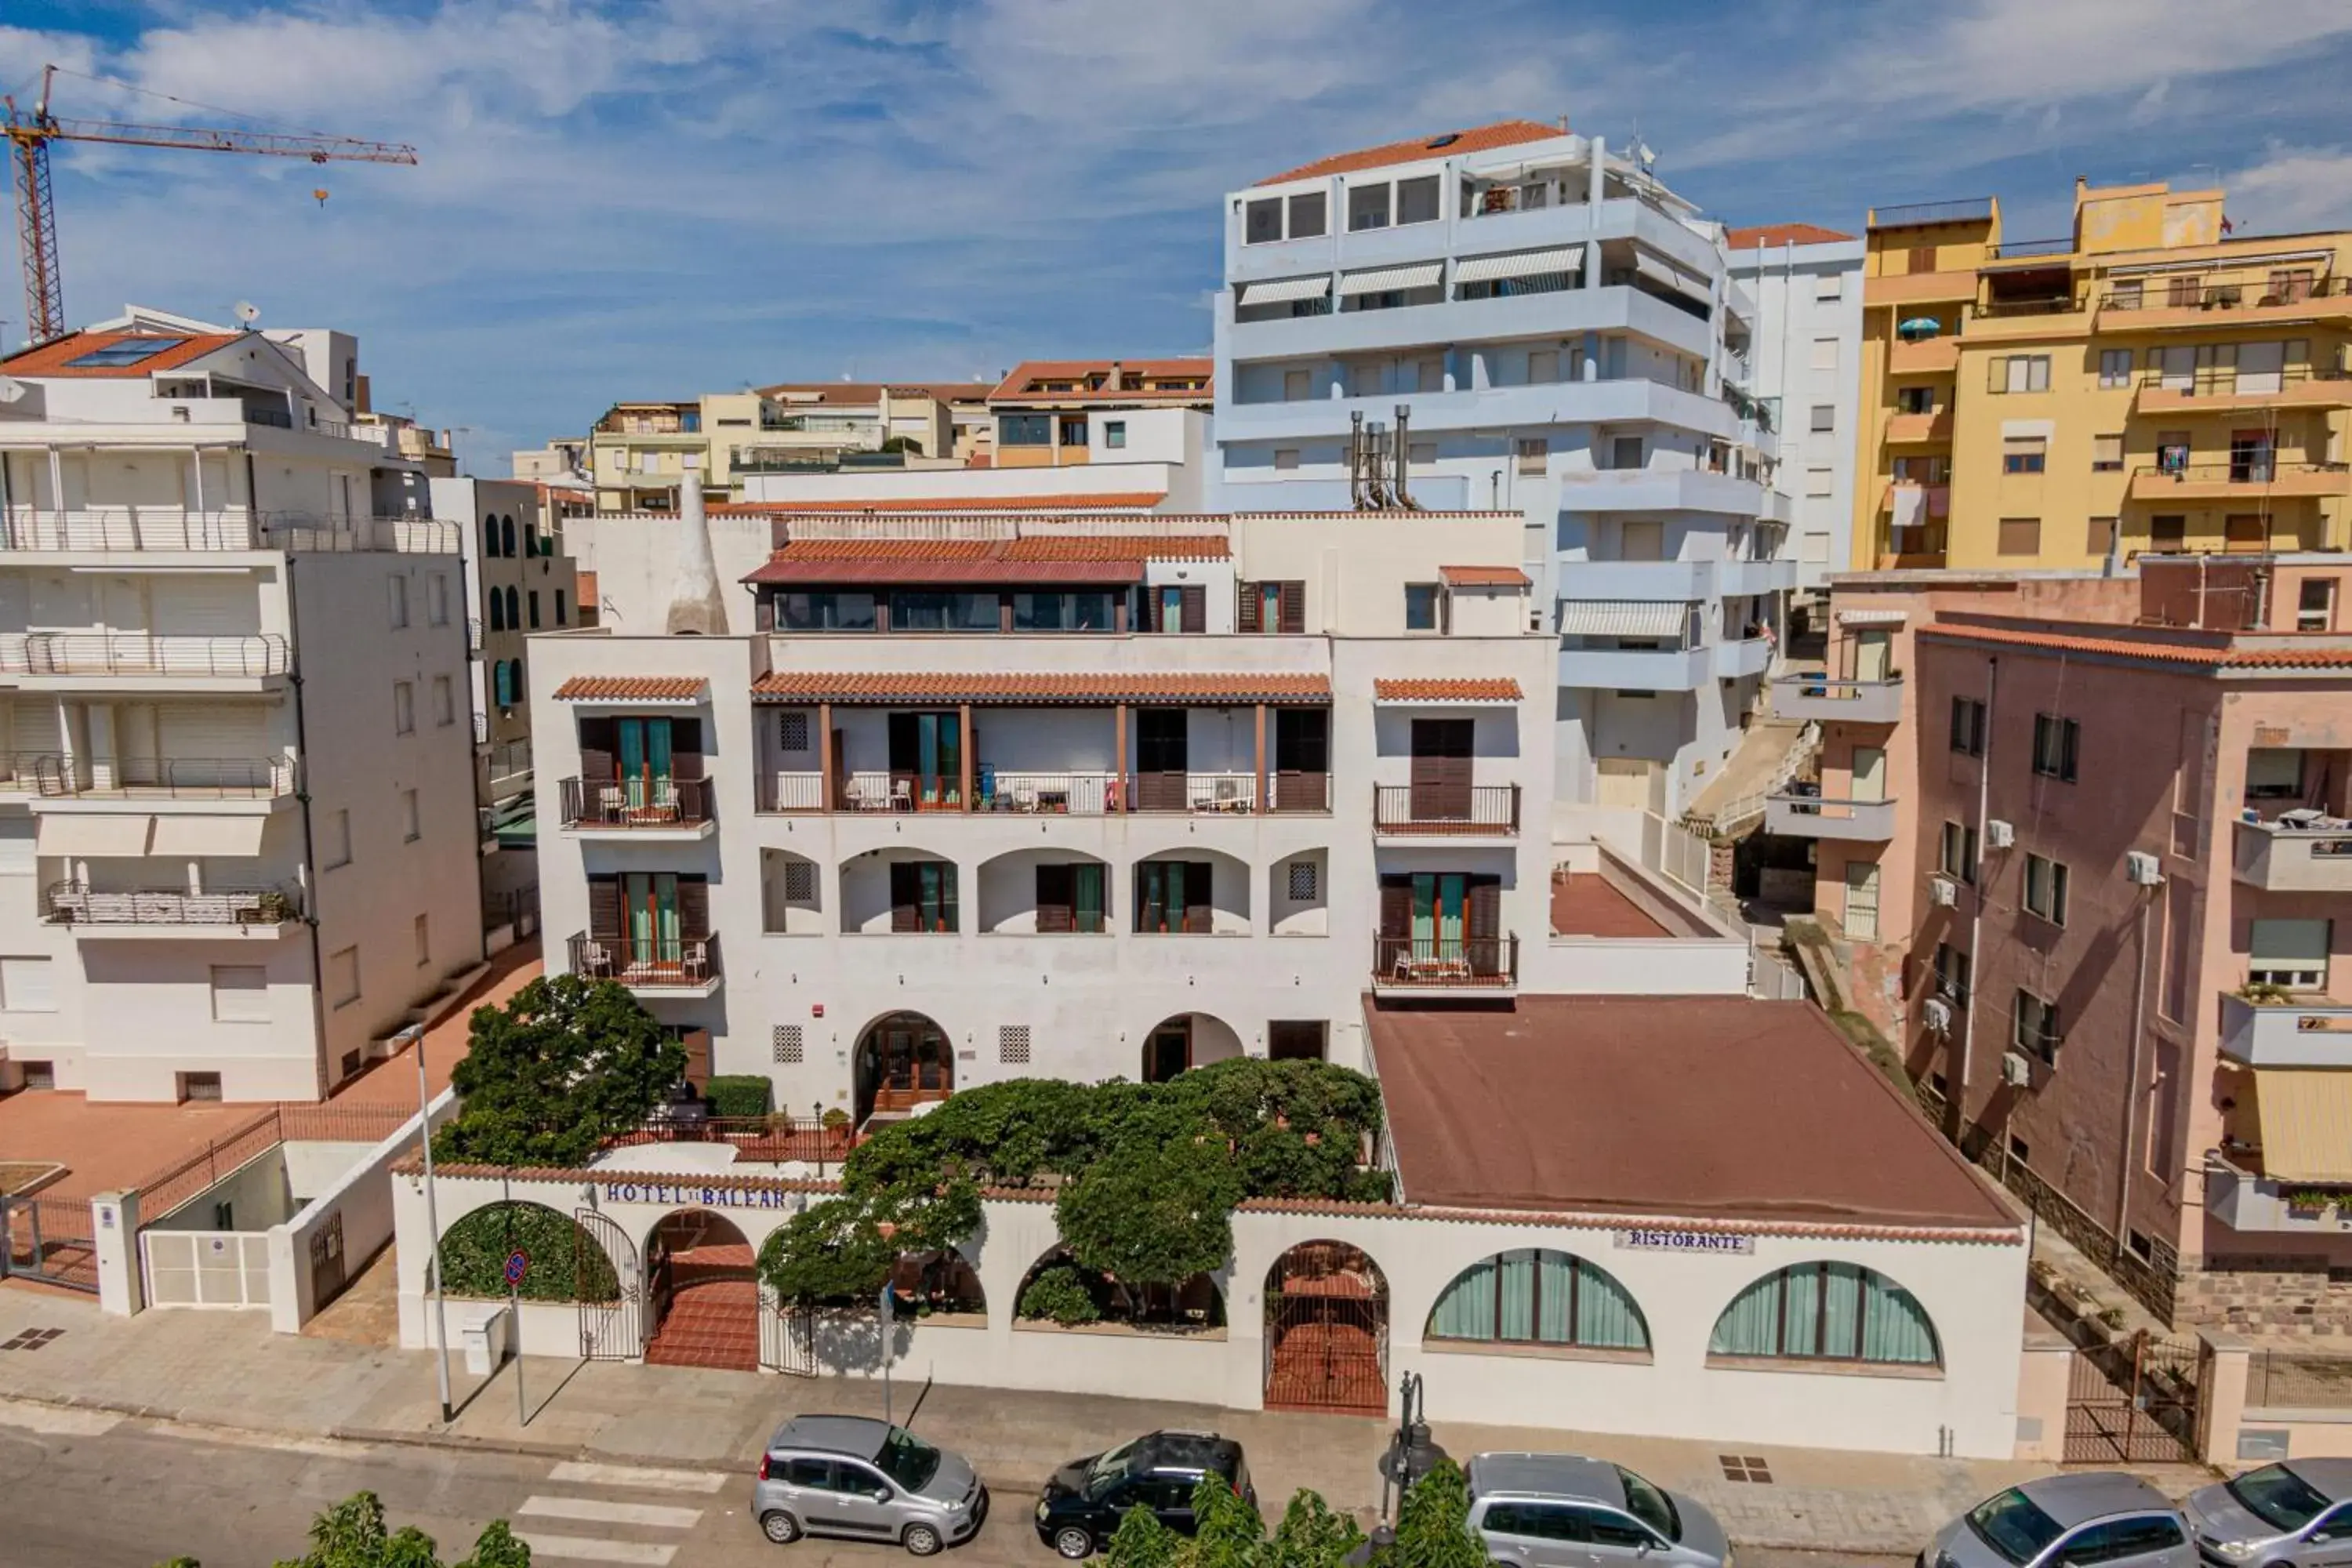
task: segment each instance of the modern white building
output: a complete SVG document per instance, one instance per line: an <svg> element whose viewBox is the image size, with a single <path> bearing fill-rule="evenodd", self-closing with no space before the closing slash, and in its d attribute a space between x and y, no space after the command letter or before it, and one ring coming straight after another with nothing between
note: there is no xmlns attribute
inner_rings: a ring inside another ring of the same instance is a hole
<svg viewBox="0 0 2352 1568"><path fill-rule="evenodd" d="M1757 303L1750 389L1769 413L1778 436L1782 488L1789 493L1798 587L1811 599L1825 599L1827 576L1849 563L1859 400L1864 242L1857 237L1808 224L1792 223L1732 229L1727 235L1732 274Z"/></svg>
<svg viewBox="0 0 2352 1568"><path fill-rule="evenodd" d="M362 1068L417 1008L482 959L466 696L466 611L457 531L424 512L424 478L347 421L356 346L345 334L224 332L151 310L126 316L0 361L0 1003L7 1083L121 1099L311 1100Z"/></svg>
<svg viewBox="0 0 2352 1568"><path fill-rule="evenodd" d="M1795 571L1783 548L1790 502L1774 486L1778 443L1748 388L1757 307L1731 274L1720 230L1654 177L1649 159L1547 124L1515 121L1325 158L1227 195L1223 215L1224 280L1214 329L1219 504L1238 511L1367 504L1348 458L1355 423L1406 427L1380 479L1383 504L1504 510L1523 520L1517 559L1536 584L1531 618L1555 644L1554 781L1559 799L1678 813L1729 756L1761 697Z"/></svg>

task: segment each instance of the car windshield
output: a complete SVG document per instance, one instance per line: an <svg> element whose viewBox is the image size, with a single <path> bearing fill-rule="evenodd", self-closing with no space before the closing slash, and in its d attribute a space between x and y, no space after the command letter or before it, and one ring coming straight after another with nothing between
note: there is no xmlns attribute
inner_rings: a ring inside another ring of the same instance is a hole
<svg viewBox="0 0 2352 1568"><path fill-rule="evenodd" d="M1678 1515L1669 1497L1660 1489L1633 1472L1619 1468L1618 1472L1624 1489L1628 1510L1666 1542L1679 1542L1680 1525Z"/></svg>
<svg viewBox="0 0 2352 1568"><path fill-rule="evenodd" d="M2010 1563L2021 1565L2031 1563L2062 1533L2062 1526L2020 1489L2011 1489L1980 1504L1966 1517L1970 1528L1989 1545Z"/></svg>
<svg viewBox="0 0 2352 1568"><path fill-rule="evenodd" d="M874 1462L887 1476L908 1491L919 1491L937 1473L940 1461L940 1451L902 1429L894 1427Z"/></svg>
<svg viewBox="0 0 2352 1568"><path fill-rule="evenodd" d="M2328 1507L2328 1500L2284 1465L2272 1464L2241 1475L2226 1483L2229 1491L2240 1503L2271 1525L2281 1531L2298 1531Z"/></svg>
<svg viewBox="0 0 2352 1568"><path fill-rule="evenodd" d="M1107 1451L1094 1459L1087 1467L1087 1491L1091 1495L1097 1495L1128 1474L1139 1438Z"/></svg>

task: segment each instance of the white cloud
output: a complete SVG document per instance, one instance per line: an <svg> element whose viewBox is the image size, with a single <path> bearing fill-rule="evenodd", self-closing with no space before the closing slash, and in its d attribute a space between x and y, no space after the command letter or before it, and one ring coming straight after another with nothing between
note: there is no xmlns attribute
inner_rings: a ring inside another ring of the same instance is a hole
<svg viewBox="0 0 2352 1568"><path fill-rule="evenodd" d="M2260 232L2297 232L2352 226L2352 150L2341 146L2297 147L2273 144L2258 162L2226 175L2227 208L2233 226Z"/></svg>

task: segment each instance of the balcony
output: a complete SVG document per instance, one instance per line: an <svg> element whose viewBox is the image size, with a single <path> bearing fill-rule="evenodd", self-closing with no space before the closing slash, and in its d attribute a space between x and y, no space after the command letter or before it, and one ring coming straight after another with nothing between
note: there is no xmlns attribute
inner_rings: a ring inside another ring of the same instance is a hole
<svg viewBox="0 0 2352 1568"><path fill-rule="evenodd" d="M1930 303L1967 303L1976 300L1979 286L1977 273L1971 268L1869 276L1864 279L1864 303L1865 308Z"/></svg>
<svg viewBox="0 0 2352 1568"><path fill-rule="evenodd" d="M651 939L578 932L567 939L569 972L583 978L617 982L640 997L709 997L720 988L718 938Z"/></svg>
<svg viewBox="0 0 2352 1568"><path fill-rule="evenodd" d="M1518 984L1518 938L1515 935L1454 939L1375 936L1372 982L1375 994L1494 995L1513 993Z"/></svg>
<svg viewBox="0 0 2352 1568"><path fill-rule="evenodd" d="M1694 691L1708 684L1713 678L1713 648L1703 646L1682 648L1642 649L1614 648L1564 648L1559 658L1559 682L1561 686L1619 689Z"/></svg>
<svg viewBox="0 0 2352 1568"><path fill-rule="evenodd" d="M1559 506L1568 511L1704 511L1749 519L1759 515L1763 506L1763 489L1758 481L1698 468L1634 468L1563 473Z"/></svg>
<svg viewBox="0 0 2352 1568"><path fill-rule="evenodd" d="M2352 1192L2268 1176L2247 1167L2259 1165L2259 1155L2238 1152L2232 1159L2209 1152L2205 1172L2205 1208L2210 1216L2240 1234L2298 1234L2315 1237L2339 1237L2352 1221Z"/></svg>
<svg viewBox="0 0 2352 1568"><path fill-rule="evenodd" d="M2136 398L2136 412L2145 415L2166 413L2228 413L2303 409L2329 410L2352 407L2352 372L2297 365L2268 373L2245 373L2235 370L2202 369L2187 377L2168 377L2158 369L2144 374Z"/></svg>
<svg viewBox="0 0 2352 1568"><path fill-rule="evenodd" d="M70 927L79 938L193 938L207 940L274 939L286 934L301 919L298 895L286 889L226 889L194 894L183 890L94 891L83 883L59 882L45 890L42 908L45 923Z"/></svg>
<svg viewBox="0 0 2352 1568"><path fill-rule="evenodd" d="M164 635L128 632L88 633L35 633L0 639L0 673L37 679L94 677L132 680L157 679L175 684L198 681L239 684L286 676L291 665L288 640L276 634L236 636Z"/></svg>
<svg viewBox="0 0 2352 1568"><path fill-rule="evenodd" d="M1410 392L1219 405L1217 415L1220 437L1231 441L1263 442L1344 438L1355 414L1387 422L1400 402L1410 403L1414 433L1486 432L1500 427L1584 423L1661 423L1732 441L1748 438L1735 412L1720 399L1651 378L1631 377L1609 380L1553 382L1430 393ZM1367 318L1402 312L1368 312Z"/></svg>
<svg viewBox="0 0 2352 1568"><path fill-rule="evenodd" d="M289 758L120 758L50 753L0 753L0 792L9 787L49 800L275 800L291 796L297 786L297 765Z"/></svg>
<svg viewBox="0 0 2352 1568"><path fill-rule="evenodd" d="M2221 1055L2251 1067L2352 1068L2352 1005L2318 995L2290 995L2279 1001L2254 1002L2234 992L2221 994Z"/></svg>
<svg viewBox="0 0 2352 1568"><path fill-rule="evenodd" d="M2268 271L2233 272L2220 268L2191 278L2150 279L2139 287L2111 287L2098 301L2102 329L2140 331L2180 327L2253 327L2352 320L2352 278L2321 278L2302 271L2276 277Z"/></svg>
<svg viewBox="0 0 2352 1568"><path fill-rule="evenodd" d="M1889 345L1887 369L1889 375L1903 376L1951 374L1957 372L1960 342L1957 336L1937 336L1912 341L1896 341Z"/></svg>
<svg viewBox="0 0 2352 1568"><path fill-rule="evenodd" d="M2237 882L2265 890L2279 892L2352 892L2352 826L2323 826L2277 820L2240 820L2234 826L2233 874Z"/></svg>
<svg viewBox="0 0 2352 1568"><path fill-rule="evenodd" d="M1123 787L1118 773L1097 771L999 771L984 767L976 771L970 805L961 800L961 780L879 770L853 771L842 776L835 790L835 813L852 815L1076 816L1096 817L1125 814L1240 815L1257 811L1258 789L1255 773L1230 772L1128 774ZM816 814L824 810L822 776L814 771L790 771L767 773L759 782L759 810L765 815ZM1268 771L1265 810L1278 814L1327 813L1330 808L1328 773Z"/></svg>
<svg viewBox="0 0 2352 1568"><path fill-rule="evenodd" d="M250 551L262 548L262 527L244 507L206 510L180 507L120 505L58 510L18 505L0 513L0 550L25 552L180 554L194 551L211 552Z"/></svg>
<svg viewBox="0 0 2352 1568"><path fill-rule="evenodd" d="M1520 829L1520 785L1515 784L1468 786L1421 784L1375 786L1374 829L1382 837L1513 838Z"/></svg>
<svg viewBox="0 0 2352 1568"><path fill-rule="evenodd" d="M1789 793L1770 795L1767 799L1766 831L1785 837L1874 843L1891 842L1896 831L1896 801L1853 801Z"/></svg>
<svg viewBox="0 0 2352 1568"><path fill-rule="evenodd" d="M2332 497L2352 492L2352 467L2343 462L2293 461L2265 454L2203 463L2162 463L2140 466L2132 474L2128 494L2132 500L2158 503L2207 500L2253 501L2262 498Z"/></svg>
<svg viewBox="0 0 2352 1568"><path fill-rule="evenodd" d="M1774 716L1791 720L1887 724L1900 721L1905 686L1900 675L1879 680L1833 679L1819 676L1785 676L1772 682Z"/></svg>
<svg viewBox="0 0 2352 1568"><path fill-rule="evenodd" d="M1890 446L1948 443L1952 437L1954 422L1951 409L1948 406L1923 413L1899 413L1890 416L1885 426L1885 440Z"/></svg>
<svg viewBox="0 0 2352 1568"><path fill-rule="evenodd" d="M1726 561L1716 566L1716 593L1726 595L1759 595L1789 590L1795 587L1798 563L1792 559Z"/></svg>
<svg viewBox="0 0 2352 1568"><path fill-rule="evenodd" d="M711 789L707 780L656 779L635 781L605 780L587 781L575 777L560 781L560 807L562 830L586 837L702 838L715 830L710 810Z"/></svg>
<svg viewBox="0 0 2352 1568"><path fill-rule="evenodd" d="M1714 673L1718 679L1734 679L1760 675L1769 668L1773 653L1773 643L1761 636L1727 639L1715 646Z"/></svg>

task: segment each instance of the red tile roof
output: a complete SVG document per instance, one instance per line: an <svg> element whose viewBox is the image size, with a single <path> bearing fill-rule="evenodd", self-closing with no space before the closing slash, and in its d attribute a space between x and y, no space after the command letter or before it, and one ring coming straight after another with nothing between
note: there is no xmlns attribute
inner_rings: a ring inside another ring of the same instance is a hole
<svg viewBox="0 0 2352 1568"><path fill-rule="evenodd" d="M2263 646L2246 647L2226 635L2181 630L2158 637L2099 637L2062 629L2057 622L2048 629L1936 622L1919 629L1921 635L1957 640L2042 649L2059 654L2081 654L2212 671L2267 669L2352 669L2352 643L2338 634L2315 634L2309 646L2282 646L2292 634L2266 634Z"/></svg>
<svg viewBox="0 0 2352 1568"><path fill-rule="evenodd" d="M1071 492L1016 496L920 497L711 503L706 510L713 513L774 513L779 514L965 512L1021 510L1069 511L1148 510L1166 500L1166 491Z"/></svg>
<svg viewBox="0 0 2352 1568"><path fill-rule="evenodd" d="M1209 402L1213 398L1213 360L1205 356L1160 359L1058 361L1029 361L1016 365L988 395L991 404L1005 401L1052 403L1093 400ZM1198 379L1202 384L1196 389L1158 389L1139 385L1134 383L1164 378ZM1116 363L1120 369L1124 384L1118 389L1086 386L1090 378L1107 374ZM1075 391L1044 391L1037 384L1053 381L1069 381L1080 384Z"/></svg>
<svg viewBox="0 0 2352 1568"><path fill-rule="evenodd" d="M700 700L708 684L699 677L637 677L575 676L564 681L553 695L557 700L637 700L678 701Z"/></svg>
<svg viewBox="0 0 2352 1568"><path fill-rule="evenodd" d="M1375 679L1375 700L1405 702L1492 701L1521 701L1523 691L1515 679L1504 678L1483 679L1443 678L1435 679Z"/></svg>
<svg viewBox="0 0 2352 1568"><path fill-rule="evenodd" d="M1256 182L1261 186L1302 179L1348 173L1442 157L1471 153L1563 137L1570 133L1563 125L1522 120L1510 120L1456 132L1438 133L1326 157ZM1452 140L1442 146L1434 144L1450 135Z"/></svg>
<svg viewBox="0 0 2352 1568"><path fill-rule="evenodd" d="M1524 587L1531 585L1530 579L1521 568L1507 566L1442 565L1439 569L1441 580L1451 586L1497 586Z"/></svg>
<svg viewBox="0 0 2352 1568"><path fill-rule="evenodd" d="M1231 547L1223 536L1156 536L1113 534L1068 534L985 540L819 538L790 541L743 582L773 584L837 582L908 583L1139 582L1148 561L1227 559Z"/></svg>
<svg viewBox="0 0 2352 1568"><path fill-rule="evenodd" d="M1727 231L1726 243L1728 249L1742 250L1769 246L1803 245L1854 240L1857 236L1803 222L1785 222L1767 225L1731 228Z"/></svg>
<svg viewBox="0 0 2352 1568"><path fill-rule="evenodd" d="M756 701L877 703L914 700L996 703L1070 703L1101 705L1118 702L1276 703L1326 703L1331 699L1328 679L1323 675L1279 673L1094 674L1051 672L825 672L777 669L757 679L751 692Z"/></svg>
<svg viewBox="0 0 2352 1568"><path fill-rule="evenodd" d="M14 376L87 378L143 379L158 372L173 369L237 342L243 334L198 334L77 331L66 337L26 350L0 361L0 373ZM67 363L115 343L150 340L171 344L150 356L129 364L73 367Z"/></svg>

